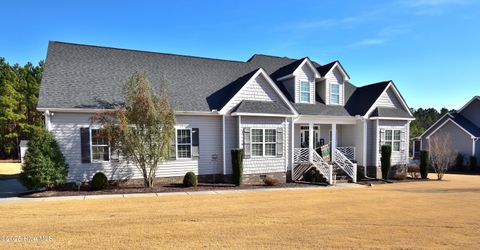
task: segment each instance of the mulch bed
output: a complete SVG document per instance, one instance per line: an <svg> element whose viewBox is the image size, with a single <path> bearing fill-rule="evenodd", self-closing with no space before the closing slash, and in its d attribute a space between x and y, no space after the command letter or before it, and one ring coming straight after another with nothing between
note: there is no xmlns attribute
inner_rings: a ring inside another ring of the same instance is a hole
<svg viewBox="0 0 480 250"><path fill-rule="evenodd" d="M177 192L211 191L230 190L261 189L274 188L286 188L305 187L312 186L312 184L298 183L280 183L275 186L257 185L249 185L245 184L240 186L236 186L232 184L216 183L218 184L203 183L199 183L197 187L184 187L180 184L158 184L152 188L145 188L139 185L133 186L111 186L106 189L97 191L89 190L87 186L79 190L71 186L66 186L57 188L54 190L50 190L25 194L21 196L24 197L38 198L43 197L68 196L93 195L118 194L150 193Z"/></svg>
<svg viewBox="0 0 480 250"><path fill-rule="evenodd" d="M402 183L421 182L435 181L437 179L432 179L426 178L428 179L415 178L407 177L406 179L400 180L395 180L391 179L387 180L377 179L363 179L358 181L358 182L356 183L365 185L374 184L383 184Z"/></svg>

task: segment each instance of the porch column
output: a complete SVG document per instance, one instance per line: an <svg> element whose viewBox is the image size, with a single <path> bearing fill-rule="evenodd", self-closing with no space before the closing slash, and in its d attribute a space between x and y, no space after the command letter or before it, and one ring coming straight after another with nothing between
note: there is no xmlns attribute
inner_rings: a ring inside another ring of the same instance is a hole
<svg viewBox="0 0 480 250"><path fill-rule="evenodd" d="M311 121L309 124L309 146L308 144L309 150L309 161L312 162L313 158L313 150L312 152L313 146L313 124Z"/></svg>
<svg viewBox="0 0 480 250"><path fill-rule="evenodd" d="M335 158L335 152L334 154L337 144L336 127L336 123L333 123L332 126L332 133L331 150L331 156L333 163L336 159Z"/></svg>

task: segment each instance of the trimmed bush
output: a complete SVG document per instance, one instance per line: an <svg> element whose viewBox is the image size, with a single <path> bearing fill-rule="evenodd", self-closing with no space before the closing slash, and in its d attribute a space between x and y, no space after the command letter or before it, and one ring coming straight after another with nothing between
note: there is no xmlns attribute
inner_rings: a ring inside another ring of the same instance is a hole
<svg viewBox="0 0 480 250"><path fill-rule="evenodd" d="M470 156L469 161L469 167L470 171L475 171L479 170L477 168L477 158L474 156Z"/></svg>
<svg viewBox="0 0 480 250"><path fill-rule="evenodd" d="M388 178L391 167L391 146L389 145L382 145L381 150L381 165L382 177L383 179L387 179Z"/></svg>
<svg viewBox="0 0 480 250"><path fill-rule="evenodd" d="M109 185L107 176L103 173L101 172L99 172L95 174L92 179L90 185L93 191L94 190L102 190L106 188Z"/></svg>
<svg viewBox="0 0 480 250"><path fill-rule="evenodd" d="M56 140L49 132L42 130L29 141L27 150L24 158L23 171L20 176L20 182L26 187L30 189L49 188L64 184L68 173L68 166Z"/></svg>
<svg viewBox="0 0 480 250"><path fill-rule="evenodd" d="M455 159L455 166L456 170L460 171L464 171L464 155L460 153L458 153Z"/></svg>
<svg viewBox="0 0 480 250"><path fill-rule="evenodd" d="M423 179L427 179L428 174L429 156L429 152L425 150L422 150L420 153L420 170L421 178Z"/></svg>
<svg viewBox="0 0 480 250"><path fill-rule="evenodd" d="M279 180L271 176L267 176L263 181L264 181L265 185L270 186L275 186L279 184Z"/></svg>
<svg viewBox="0 0 480 250"><path fill-rule="evenodd" d="M196 187L198 183L197 176L192 172L187 172L184 177L183 182L183 186L186 187Z"/></svg>
<svg viewBox="0 0 480 250"><path fill-rule="evenodd" d="M233 179L233 183L237 186L241 185L243 180L243 164L244 150L242 149L232 149L231 151Z"/></svg>

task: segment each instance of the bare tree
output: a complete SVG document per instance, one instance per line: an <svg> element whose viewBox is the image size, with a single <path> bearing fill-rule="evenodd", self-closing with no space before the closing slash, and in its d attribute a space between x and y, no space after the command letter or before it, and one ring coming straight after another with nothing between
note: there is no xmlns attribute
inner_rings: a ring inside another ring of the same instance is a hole
<svg viewBox="0 0 480 250"><path fill-rule="evenodd" d="M135 73L128 80L124 87L124 96L125 104L112 111L97 113L92 119L93 122L98 122L102 125L104 134L108 139L113 148L119 151L120 155L128 161L132 161L137 168L141 171L144 179L144 183L146 187L153 187L157 170L160 164L168 158L170 144L174 137L175 114L173 109L170 107L166 91L165 81L162 84L162 89L159 96L154 92L149 81L144 73Z"/></svg>
<svg viewBox="0 0 480 250"><path fill-rule="evenodd" d="M443 176L454 159L454 153L452 149L452 145L450 135L442 133L436 134L430 137L429 141L430 161L433 168L437 175L437 180L442 180Z"/></svg>

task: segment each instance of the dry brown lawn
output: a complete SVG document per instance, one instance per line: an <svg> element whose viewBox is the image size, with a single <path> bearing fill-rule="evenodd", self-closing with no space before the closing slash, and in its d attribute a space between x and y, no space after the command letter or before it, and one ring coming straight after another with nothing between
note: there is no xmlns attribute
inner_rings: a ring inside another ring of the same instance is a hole
<svg viewBox="0 0 480 250"><path fill-rule="evenodd" d="M19 174L22 170L21 164L19 163L0 163L0 175L10 175Z"/></svg>
<svg viewBox="0 0 480 250"><path fill-rule="evenodd" d="M376 185L372 188L346 189L295 190L291 191L213 195L181 196L119 199L1 204L0 236L32 236L43 235L52 237L52 241L31 243L0 242L0 249L23 248L111 248L130 249L153 248L368 248L433 248L480 249L480 176L447 175L443 182L432 181L428 182Z"/></svg>

